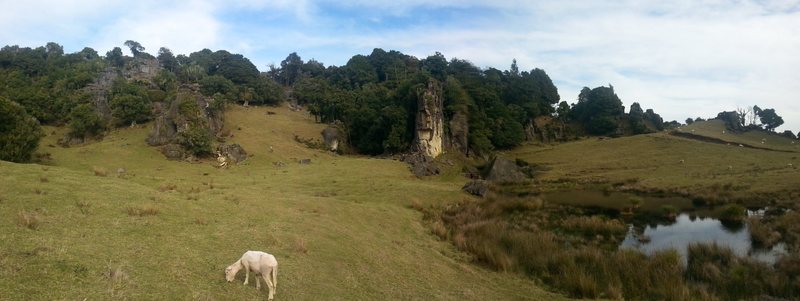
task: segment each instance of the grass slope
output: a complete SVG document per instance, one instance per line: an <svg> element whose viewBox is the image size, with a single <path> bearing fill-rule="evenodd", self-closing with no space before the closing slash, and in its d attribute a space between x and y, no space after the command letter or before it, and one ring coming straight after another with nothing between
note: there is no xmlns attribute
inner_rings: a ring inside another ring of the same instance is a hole
<svg viewBox="0 0 800 301"><path fill-rule="evenodd" d="M741 133L737 133L726 130L723 120L709 120L707 121L697 122L681 127L678 131L721 140L729 142L733 144L740 144L749 145L755 147L784 151L800 152L800 143L792 143L792 139L772 133L766 131L752 130Z"/></svg>
<svg viewBox="0 0 800 301"><path fill-rule="evenodd" d="M243 272L234 283L225 283L222 270L247 250L262 250L275 254L279 261L277 300L556 300L564 298L546 292L522 276L493 272L469 263L465 255L431 235L418 212L407 207L413 201L424 205L451 202L466 197L458 190L463 181L446 178L423 180L413 177L405 164L391 160L338 156L307 148L294 140L295 135L307 138L318 137L322 128L303 113L277 108L231 108L226 123L235 135L227 143L239 143L253 156L242 164L226 169L216 169L211 161L196 163L166 161L156 149L144 145L147 128L120 129L111 133L101 142L70 148L52 147L64 129L49 129L40 151L50 153L53 159L49 166L0 162L0 300L100 300L117 299L144 300L265 300L266 292L243 286ZM311 165L298 165L296 159L311 158ZM127 171L118 178L116 171L120 166ZM287 164L283 167L272 165L279 161Z"/></svg>
<svg viewBox="0 0 800 301"><path fill-rule="evenodd" d="M739 200L768 195L781 194L783 199L796 199L800 194L800 173L798 169L800 153L775 151L747 148L678 137L665 133L656 133L612 139L601 139L591 138L563 144L542 147L528 146L509 152L510 156L549 167L541 176L541 180L566 183L601 181L624 184L628 187L645 191L665 191L708 198ZM748 141L762 141L758 136L748 137ZM771 135L770 140L781 141ZM695 134L702 134L698 129Z"/></svg>

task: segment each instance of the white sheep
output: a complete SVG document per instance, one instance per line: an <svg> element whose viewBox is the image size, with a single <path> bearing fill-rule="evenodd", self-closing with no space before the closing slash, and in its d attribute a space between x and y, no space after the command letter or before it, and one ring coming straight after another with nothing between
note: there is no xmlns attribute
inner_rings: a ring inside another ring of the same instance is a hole
<svg viewBox="0 0 800 301"><path fill-rule="evenodd" d="M228 163L228 161L226 157L221 154L221 152L217 151L217 160L219 164L218 167L223 168L227 167Z"/></svg>
<svg viewBox="0 0 800 301"><path fill-rule="evenodd" d="M241 258L229 266L225 270L225 277L228 282L232 282L240 269L244 268L246 272L246 277L244 283L247 286L249 279L249 272L252 271L257 275L261 275L269 289L269 293L268 300L273 300L274 295L277 283L277 260L273 255L259 251L248 251L243 254ZM256 286L260 291L260 283L256 277Z"/></svg>

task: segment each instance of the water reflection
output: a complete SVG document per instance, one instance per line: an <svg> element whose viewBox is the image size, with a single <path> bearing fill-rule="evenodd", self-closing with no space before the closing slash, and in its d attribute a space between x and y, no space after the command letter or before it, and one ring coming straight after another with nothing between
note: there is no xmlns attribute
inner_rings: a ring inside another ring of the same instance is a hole
<svg viewBox="0 0 800 301"><path fill-rule="evenodd" d="M714 218L691 216L685 213L677 215L674 223L669 225L648 225L643 227L630 226L625 240L621 243L620 248L632 248L640 250L646 254L651 254L656 251L668 249L675 249L680 253L685 263L688 245L694 243L715 243L722 246L728 246L737 256L750 256L755 259L772 265L781 255L786 254L786 248L784 244L779 244L770 249L753 249L750 238L749 229L746 223L725 224Z"/></svg>

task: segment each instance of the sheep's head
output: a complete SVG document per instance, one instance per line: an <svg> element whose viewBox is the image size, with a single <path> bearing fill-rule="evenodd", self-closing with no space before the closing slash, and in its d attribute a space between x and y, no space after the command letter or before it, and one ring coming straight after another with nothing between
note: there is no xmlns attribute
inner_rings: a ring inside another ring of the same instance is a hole
<svg viewBox="0 0 800 301"><path fill-rule="evenodd" d="M232 266L228 266L225 270L225 275L226 279L228 282L232 282L234 280L236 272L234 271Z"/></svg>

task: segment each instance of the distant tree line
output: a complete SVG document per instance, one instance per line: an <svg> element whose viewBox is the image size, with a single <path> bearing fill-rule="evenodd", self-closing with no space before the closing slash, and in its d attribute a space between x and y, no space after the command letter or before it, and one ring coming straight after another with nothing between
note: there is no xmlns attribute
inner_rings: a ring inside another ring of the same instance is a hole
<svg viewBox="0 0 800 301"><path fill-rule="evenodd" d="M206 49L186 55L174 56L169 49L160 47L157 58L145 52L146 48L136 41L128 40L123 44L130 49L133 57L124 56L121 47L116 47L101 56L93 49L87 47L77 53L65 54L61 45L52 42L37 48L6 46L0 49L0 97L3 101L18 104L21 109L18 113L30 116L39 124L68 125L72 136L82 138L102 135L109 126L123 126L153 119L153 102L174 102L179 85L198 84L203 94L221 102L233 102L274 105L283 101L284 95L281 86L259 71L248 59L239 54L233 54L223 50L214 52ZM150 81L130 81L121 76L116 77L104 93L111 115L110 119L103 115L98 105L97 96L93 94L89 86L99 78L104 71L120 74L134 63L142 60L156 60L161 68L157 76ZM30 156L16 157L16 161L22 161ZM35 148L24 147L32 152Z"/></svg>
<svg viewBox="0 0 800 301"><path fill-rule="evenodd" d="M547 74L541 69L520 72L515 60L509 70L503 71L494 68L480 69L468 61L454 58L449 61L440 52L422 59L397 52L376 48L368 55L355 55L343 66L326 66L313 59L306 62L296 53L291 54L277 66L271 66L269 73L275 81L289 87L298 103L309 106L310 112L321 122L341 121L351 144L360 153L371 154L394 153L409 150L414 136L414 124L417 111L417 91L423 88L431 78L443 85L445 125L446 132L461 131L467 133L469 148L476 153L487 153L497 149L507 149L518 145L525 140L525 127L534 117L553 114L560 97L556 88ZM448 122L455 118L466 122Z"/></svg>
<svg viewBox="0 0 800 301"><path fill-rule="evenodd" d="M392 50L375 49L368 55L354 55L342 66L327 66L313 59L305 61L296 53L290 53L278 66L272 65L262 73L244 56L223 50L213 51L206 49L186 55L175 55L167 48L161 47L155 56L145 52L147 48L135 41L129 40L124 43L133 56L125 56L121 47L115 47L101 56L93 49L87 47L77 53L65 54L62 46L52 43L36 48L7 46L0 49L0 97L16 104L40 124L68 125L74 137L100 137L109 127L130 125L153 120L154 103L170 103L176 100L179 86L196 85L202 94L214 100L215 108L223 109L225 103L234 102L245 105L278 105L288 94L300 104L306 106L319 122L338 122L353 149L362 154L379 154L409 151L414 135L418 93L431 80L438 81L443 89L445 134L460 133L466 136L467 149L477 155L520 146L532 130L536 117L551 117L558 122L576 126L593 135L637 134L660 130L667 126L658 114L634 102L627 115L612 86L583 89L573 105L562 101L557 89L545 71L537 68L521 72L515 59L508 70L477 67L469 61L456 58L448 60L439 52L421 59ZM161 68L153 79L143 81L117 76L103 94L109 111L104 113L98 106L97 94L89 87L108 72L121 74L135 65L155 60ZM205 141L209 137L194 137L186 141Z"/></svg>

